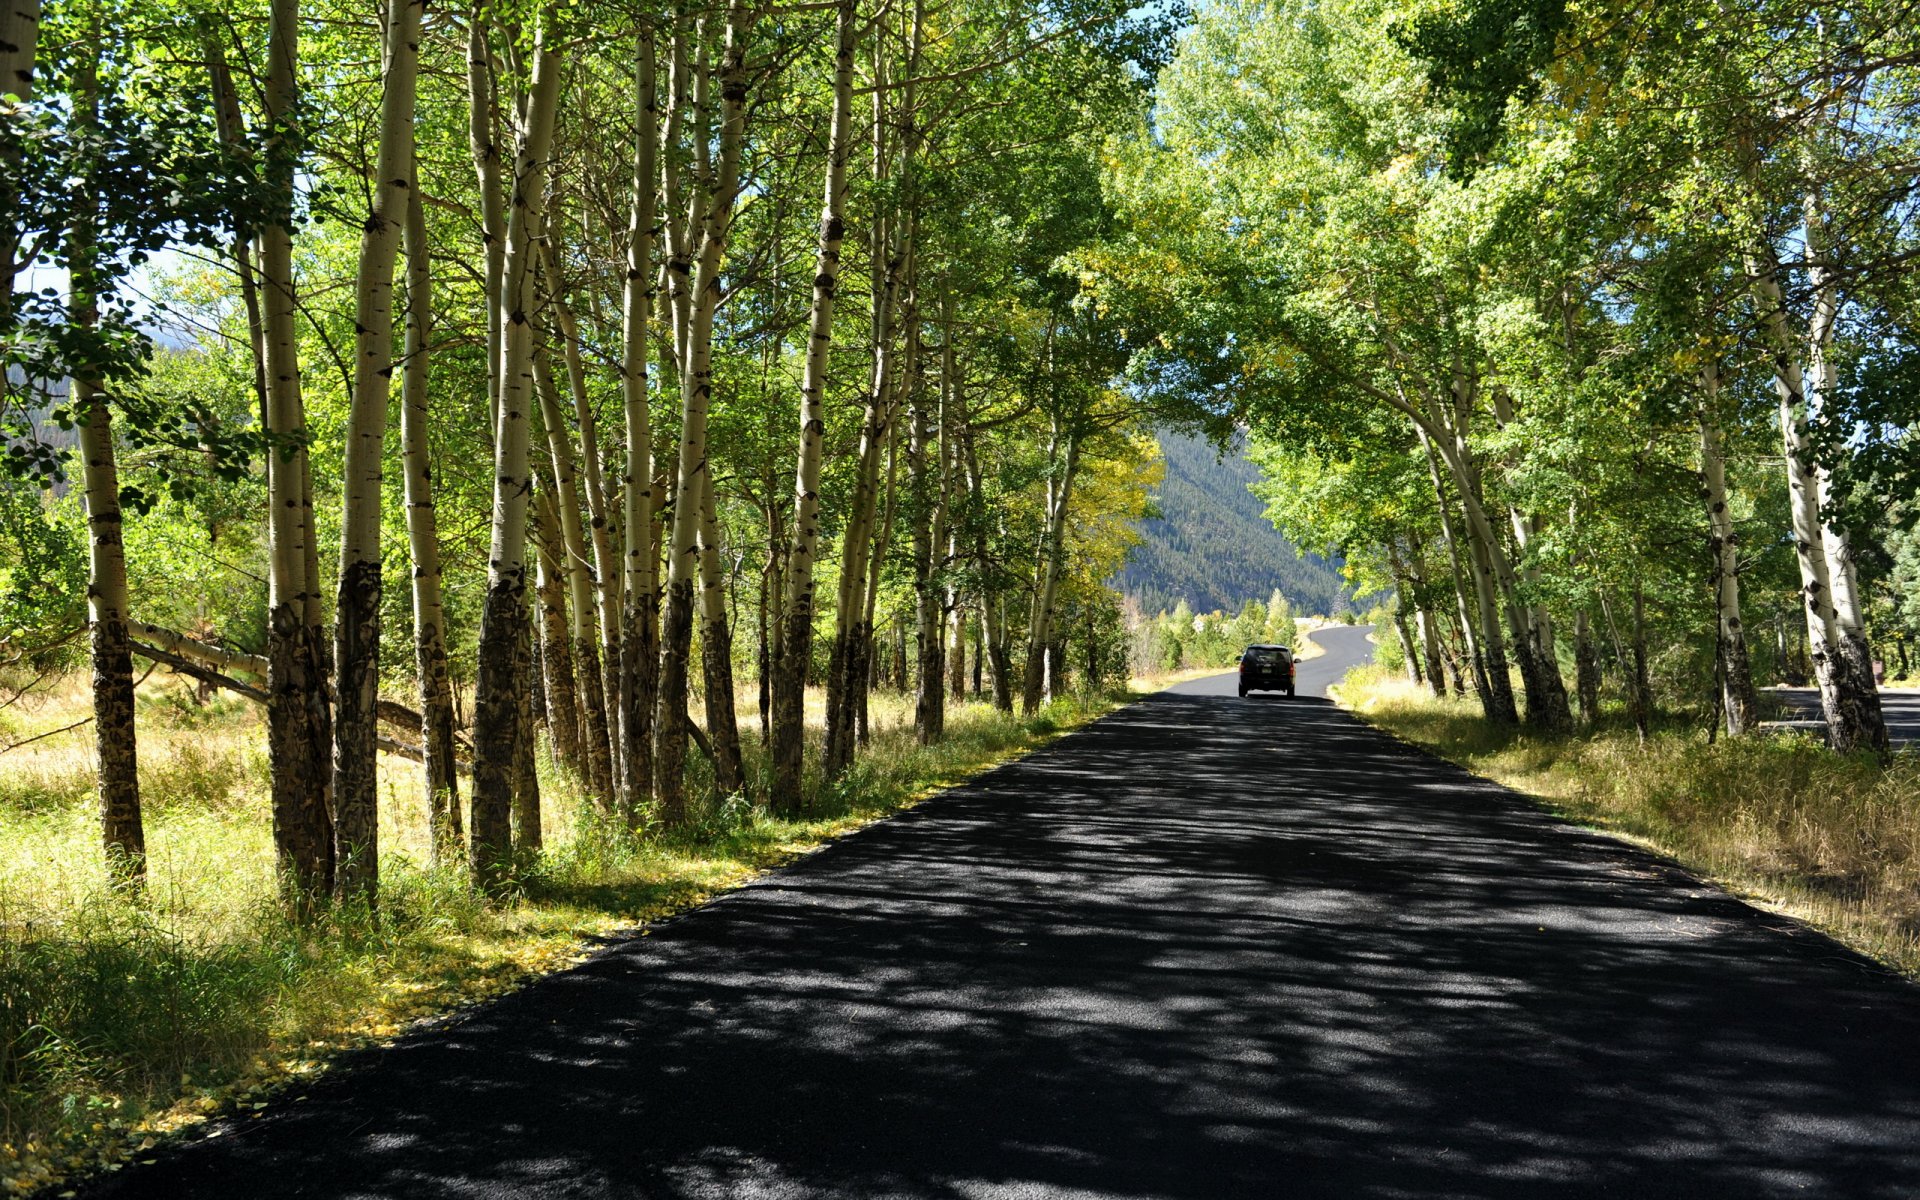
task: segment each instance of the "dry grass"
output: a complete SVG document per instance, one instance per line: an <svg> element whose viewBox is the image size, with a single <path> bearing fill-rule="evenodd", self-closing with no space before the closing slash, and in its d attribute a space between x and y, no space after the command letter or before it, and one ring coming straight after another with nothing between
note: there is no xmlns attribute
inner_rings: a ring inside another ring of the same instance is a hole
<svg viewBox="0 0 1920 1200"><path fill-rule="evenodd" d="M28 1193L73 1173L116 1164L160 1137L315 1072L339 1049L389 1037L410 1020L503 991L530 976L577 961L587 940L677 911L997 762L1018 755L1112 707L1107 696L1063 700L1025 721L973 702L950 708L947 741L923 748L912 738L912 699L880 693L872 697L873 742L849 771L827 784L810 773L814 816L781 821L740 797L713 797L697 754L689 772L698 818L688 832L634 836L601 817L564 777L543 766L545 852L527 873L515 904L490 907L471 891L461 870L432 864L417 765L382 758L382 904L377 912L339 911L305 928L288 922L277 905L260 713L245 702L221 699L199 706L182 686L157 679L139 692L139 729L150 882L139 903L112 891L97 839L90 726L0 753L0 1194ZM0 744L13 744L86 715L84 681L73 681L31 708L0 712ZM765 779L752 694L743 690L740 703L750 776Z"/></svg>
<svg viewBox="0 0 1920 1200"><path fill-rule="evenodd" d="M1607 728L1588 736L1549 738L1488 726L1472 701L1435 701L1429 693L1376 670L1355 674L1340 689L1340 701L1371 722L1481 774L1536 797L1577 821L1640 841L1699 872L1815 926L1910 975L1920 976L1920 753L1903 752L1884 765L1869 754L1837 755L1806 735L1766 735L1709 742L1701 729L1661 728L1643 746L1630 728Z"/></svg>

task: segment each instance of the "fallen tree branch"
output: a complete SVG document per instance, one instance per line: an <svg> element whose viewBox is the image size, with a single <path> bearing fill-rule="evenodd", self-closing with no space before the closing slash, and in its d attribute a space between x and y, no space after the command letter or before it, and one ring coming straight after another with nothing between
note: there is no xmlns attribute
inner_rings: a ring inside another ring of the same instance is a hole
<svg viewBox="0 0 1920 1200"><path fill-rule="evenodd" d="M131 640L132 648L142 655L207 684L235 692L258 703L265 704L269 698L266 690L234 678L202 662L198 662L136 638Z"/></svg>
<svg viewBox="0 0 1920 1200"><path fill-rule="evenodd" d="M128 627L131 635L179 656L187 657L221 671L246 673L265 679L269 673L268 660L264 657L227 649L197 640L175 631L148 623L129 620Z"/></svg>
<svg viewBox="0 0 1920 1200"><path fill-rule="evenodd" d="M204 683L232 691L258 703L265 704L269 697L265 690L243 682L201 663L134 638L132 648L141 654ZM425 762L425 753L421 746L380 735L376 738L379 749L420 762ZM471 764L455 758L455 768L459 773L471 775ZM419 717L397 704L391 705L402 713L411 715L415 728L419 728ZM382 711L382 717L394 720L392 715ZM393 702L381 701L383 707Z"/></svg>
<svg viewBox="0 0 1920 1200"><path fill-rule="evenodd" d="M128 621L130 633L146 645L166 652L171 656L160 660L177 667L181 658L190 659L229 678L231 673L243 673L265 679L269 677L269 661L265 657L228 649L207 643L172 630L145 622ZM376 705L377 717L412 733L418 733L425 723L419 712L395 700L379 698ZM457 730L455 739L468 750L472 749L471 740ZM247 685L235 680L233 690L243 690ZM264 702L263 693L249 697ZM228 686L216 680L204 680L219 686ZM203 678L184 668L179 668L196 678Z"/></svg>

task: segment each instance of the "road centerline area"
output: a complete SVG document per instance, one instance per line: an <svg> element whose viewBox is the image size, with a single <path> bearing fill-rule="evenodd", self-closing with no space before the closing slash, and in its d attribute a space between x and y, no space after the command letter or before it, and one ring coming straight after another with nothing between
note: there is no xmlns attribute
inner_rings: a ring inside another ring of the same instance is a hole
<svg viewBox="0 0 1920 1200"><path fill-rule="evenodd" d="M471 1014L367 1055L291 1103L98 1185L92 1196L954 1197L1909 1196L1920 1190L1920 991L1806 929L1756 911L1650 855L1548 817L1519 797L1377 733L1309 691L1306 661L1300 698L1232 696L1230 675L1138 702L1057 743ZM1326 671L1365 634L1334 631Z"/></svg>

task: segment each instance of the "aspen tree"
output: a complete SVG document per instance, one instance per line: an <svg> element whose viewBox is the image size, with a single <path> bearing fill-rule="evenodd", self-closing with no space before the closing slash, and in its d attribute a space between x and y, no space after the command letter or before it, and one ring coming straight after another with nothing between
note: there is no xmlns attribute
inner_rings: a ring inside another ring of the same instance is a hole
<svg viewBox="0 0 1920 1200"><path fill-rule="evenodd" d="M673 826L686 821L684 766L688 731L687 686L695 581L699 569L697 535L701 517L703 476L709 469L706 439L707 409L712 390L712 326L719 298L720 272L738 190L748 84L745 44L755 11L735 0L728 5L722 59L717 73L721 102L717 164L706 175L698 255L695 259L686 320L681 422L662 634L662 659L655 725L655 790L665 822Z"/></svg>
<svg viewBox="0 0 1920 1200"><path fill-rule="evenodd" d="M643 19L636 49L635 149L623 300L623 332L621 378L627 449L622 479L625 587L617 697L621 710L619 752L622 759L622 808L629 822L634 822L652 787L652 725L657 654L657 556L653 539L654 515L652 444L648 390L647 344L653 300L656 174L658 170L659 108L655 76L655 35L651 22Z"/></svg>
<svg viewBox="0 0 1920 1200"><path fill-rule="evenodd" d="M438 526L433 491L429 396L428 349L432 330L431 275L423 202L418 186L408 191L405 233L407 300L401 391L405 498L409 549L412 565L411 589L417 680L421 706L421 735L433 854L437 861L452 861L460 852L463 836L457 785L455 723L447 653Z"/></svg>
<svg viewBox="0 0 1920 1200"><path fill-rule="evenodd" d="M517 648L527 626L525 549L529 490L530 413L537 400L533 376L534 342L532 323L537 250L533 240L540 221L563 60L556 8L542 10L534 37L531 83L519 120L499 309L502 340L488 588L482 616L475 707L475 762L469 848L474 878L484 890L495 891L504 883L512 855L511 809L521 724L521 694L528 685Z"/></svg>
<svg viewBox="0 0 1920 1200"><path fill-rule="evenodd" d="M423 0L388 0L379 142L374 169L372 205L363 228L356 284L355 366L343 472L342 535L335 619L336 712L334 739L336 893L371 903L378 893L377 739L380 625L383 447L388 418L393 342L393 275L414 183L414 122Z"/></svg>
<svg viewBox="0 0 1920 1200"><path fill-rule="evenodd" d="M558 538L559 566L566 581L570 622L570 649L575 675L580 719L578 727L583 766L591 794L601 808L610 810L614 800L607 707L595 625L596 603L581 515L577 467L546 350L537 348L534 355L535 383L552 466L552 503L539 506L543 519L550 511L558 521L552 535Z"/></svg>
<svg viewBox="0 0 1920 1200"><path fill-rule="evenodd" d="M819 537L819 484L825 434L825 391L845 224L848 162L852 146L851 111L853 70L858 28L855 0L840 0L836 7L833 101L800 407L800 435L796 467L793 533L786 558L784 581L784 623L771 694L771 739L774 770L771 803L777 812L794 813L800 807L804 738L804 685L812 654L815 596L814 563Z"/></svg>
<svg viewBox="0 0 1920 1200"><path fill-rule="evenodd" d="M1696 412L1701 464L1701 499L1707 512L1716 616L1721 702L1727 734L1737 737L1752 730L1758 720L1758 704L1741 613L1739 541L1729 506L1725 464L1717 412L1721 381L1717 364L1708 363L1699 373L1700 400Z"/></svg>
<svg viewBox="0 0 1920 1200"><path fill-rule="evenodd" d="M325 675L325 637L320 625L317 563L296 324L297 312L290 226L301 133L296 125L299 0L273 0L263 112L266 140L262 158L275 209L259 232L264 362L269 438L269 755L275 843L290 903L298 913L332 890L334 869L332 806L331 718Z"/></svg>
<svg viewBox="0 0 1920 1200"><path fill-rule="evenodd" d="M128 617L129 597L122 538L121 498L111 410L94 361L78 362L70 383L73 406L80 418L80 446L88 521L88 611L98 797L102 834L111 872L118 882L138 888L146 878L146 852L137 767L134 686ZM70 317L77 327L90 332L98 329L100 280L96 224L100 200L95 179L97 164L89 161L75 176L69 251ZM98 54L80 54L74 84L74 124L83 137L94 132L99 120ZM96 9L91 22L91 43L101 46L101 19Z"/></svg>

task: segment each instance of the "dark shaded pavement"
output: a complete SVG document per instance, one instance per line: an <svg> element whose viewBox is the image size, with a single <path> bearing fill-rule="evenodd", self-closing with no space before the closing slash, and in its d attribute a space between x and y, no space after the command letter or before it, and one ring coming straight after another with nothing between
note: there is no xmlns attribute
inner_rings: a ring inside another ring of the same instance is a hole
<svg viewBox="0 0 1920 1200"><path fill-rule="evenodd" d="M888 1197L915 1198L1528 1197L1900 1197L1920 1194L1920 991L1812 933L1758 912L1634 849L1549 819L1516 797L1370 730L1321 699L1163 694L515 995L364 1058L257 1119L118 1175L94 1197Z"/></svg>

